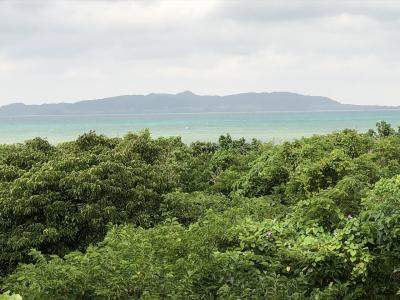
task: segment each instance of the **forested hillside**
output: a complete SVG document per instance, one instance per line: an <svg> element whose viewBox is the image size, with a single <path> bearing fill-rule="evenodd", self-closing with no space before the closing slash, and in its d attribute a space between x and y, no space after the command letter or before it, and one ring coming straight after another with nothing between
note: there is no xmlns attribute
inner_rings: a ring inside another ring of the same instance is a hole
<svg viewBox="0 0 400 300"><path fill-rule="evenodd" d="M302 95L297 93L283 92L261 93L243 93L224 96L197 95L189 91L176 94L161 94L153 93L146 95L126 95L92 100L80 101L72 103L52 103L37 105L26 105L22 103L15 103L3 106L0 106L0 116L21 116L44 115L108 115L112 114L123 115L129 114L192 113L249 112L294 111L348 111L350 110L361 111L389 109L399 109L399 107L392 106L358 105L343 104L326 97Z"/></svg>
<svg viewBox="0 0 400 300"><path fill-rule="evenodd" d="M256 141L234 140L228 135L221 136L218 143L197 142L187 146L178 138L151 138L149 131L129 133L122 138L110 138L91 132L82 135L77 140L54 146L39 137L20 144L0 145L0 295L2 299L52 299L397 299L400 281L400 133L383 121L375 129L363 134L350 130L287 142L278 145Z"/></svg>

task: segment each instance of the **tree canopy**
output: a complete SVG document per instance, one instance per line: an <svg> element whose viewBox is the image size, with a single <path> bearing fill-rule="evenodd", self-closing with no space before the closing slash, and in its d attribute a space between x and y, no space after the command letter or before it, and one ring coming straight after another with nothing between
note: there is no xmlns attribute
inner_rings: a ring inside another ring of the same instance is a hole
<svg viewBox="0 0 400 300"><path fill-rule="evenodd" d="M178 137L153 139L148 131L129 133L122 138L110 138L90 131L73 141L53 146L40 137L18 144L0 146L0 299L119 299L396 299L400 284L400 136L387 122L379 122L376 129L363 134L349 129L325 135L317 135L279 144L265 143L255 140L233 139L230 135L221 136L218 142L196 142L186 146Z"/></svg>

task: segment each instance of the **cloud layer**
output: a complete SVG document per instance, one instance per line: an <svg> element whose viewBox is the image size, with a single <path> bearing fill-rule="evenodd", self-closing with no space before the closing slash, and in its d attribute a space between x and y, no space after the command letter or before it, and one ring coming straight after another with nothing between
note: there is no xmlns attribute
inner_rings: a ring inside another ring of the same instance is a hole
<svg viewBox="0 0 400 300"><path fill-rule="evenodd" d="M249 91L287 91L328 96L347 103L400 105L399 79L400 75L400 1L288 1L284 4L280 1L121 1L44 1L0 1L0 105L17 101L29 103L72 101L125 94L144 94L152 92L177 92L188 89L200 94L227 94Z"/></svg>

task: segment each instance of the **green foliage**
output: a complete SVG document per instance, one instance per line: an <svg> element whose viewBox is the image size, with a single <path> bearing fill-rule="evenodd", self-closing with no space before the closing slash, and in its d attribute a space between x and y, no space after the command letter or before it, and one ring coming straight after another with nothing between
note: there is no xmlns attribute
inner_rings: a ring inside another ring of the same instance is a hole
<svg viewBox="0 0 400 300"><path fill-rule="evenodd" d="M244 177L241 186L245 194L251 196L259 196L269 194L277 187L287 182L289 175L289 171L284 159L282 153L274 149L264 153L253 163L250 170Z"/></svg>
<svg viewBox="0 0 400 300"><path fill-rule="evenodd" d="M128 222L138 225L148 227L158 222L160 215L158 209L163 193L170 191L177 185L179 173L169 147L173 141L151 140L148 133L128 135L122 139L117 141L90 133L79 138L77 142L66 149L61 146L51 159L40 164L38 163L10 182L10 178L0 185L0 257L0 273L5 273L13 269L19 261L29 261L28 253L31 248L36 248L45 253L63 255L74 249L84 250L90 243L100 241L105 235L108 224L119 224ZM39 157L39 155L29 153L29 157ZM152 157L149 161L148 153L152 153ZM10 171L12 165L10 161L8 165ZM25 154L25 147L20 151ZM43 154L41 147L38 153Z"/></svg>
<svg viewBox="0 0 400 300"><path fill-rule="evenodd" d="M376 124L378 136L381 138L396 134L395 133L395 130L390 126L392 125L384 121L379 121L381 122L377 122Z"/></svg>
<svg viewBox="0 0 400 300"><path fill-rule="evenodd" d="M196 142L185 146L178 137L153 139L148 131L127 134L124 138L110 138L90 132L81 136L75 141L53 146L39 137L21 144L0 146L0 264L1 280L0 299L51 299L397 299L400 288L400 137L387 122L378 122L376 132L372 130L365 134L350 130L315 136L277 145L256 141L234 140L230 135L222 136L217 143Z"/></svg>
<svg viewBox="0 0 400 300"><path fill-rule="evenodd" d="M0 300L22 300L22 297L20 295L16 294L10 294L10 291L8 291L2 294L0 294Z"/></svg>
<svg viewBox="0 0 400 300"><path fill-rule="evenodd" d="M161 214L166 218L176 218L181 224L188 225L197 221L205 215L208 209L212 209L216 211L222 211L228 208L231 201L226 197L219 195L206 195L203 193L197 192L191 193L173 192L175 193L166 194L161 205Z"/></svg>

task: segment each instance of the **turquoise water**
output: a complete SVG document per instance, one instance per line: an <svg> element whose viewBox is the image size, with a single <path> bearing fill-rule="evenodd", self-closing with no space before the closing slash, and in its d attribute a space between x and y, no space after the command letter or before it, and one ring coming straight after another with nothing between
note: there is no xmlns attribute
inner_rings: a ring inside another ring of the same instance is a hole
<svg viewBox="0 0 400 300"><path fill-rule="evenodd" d="M60 116L35 116L13 117L0 117L0 143L11 143L20 142L38 136L47 138L52 144L75 139L81 134L90 130L110 136L122 136L129 131L137 131L148 127L154 136L181 136L184 142L191 142L196 140L209 141L216 141L221 134L229 133L234 137L256 138L265 141L279 142L310 135L327 133L346 128L351 128L363 132L375 127L375 123L381 120L389 122L396 127L400 124L400 110L375 111L320 112L288 112L266 113L243 113L193 114L116 115Z"/></svg>

